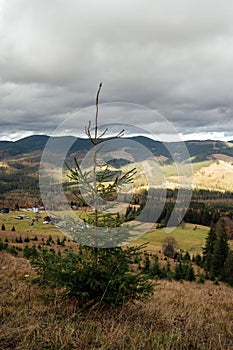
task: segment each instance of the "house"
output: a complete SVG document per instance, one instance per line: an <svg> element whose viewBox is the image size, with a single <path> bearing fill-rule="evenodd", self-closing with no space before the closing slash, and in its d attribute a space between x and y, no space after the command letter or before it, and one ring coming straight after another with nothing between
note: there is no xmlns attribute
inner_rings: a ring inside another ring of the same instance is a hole
<svg viewBox="0 0 233 350"><path fill-rule="evenodd" d="M34 213L38 213L39 211L39 207L38 206L34 206L33 208L32 206L32 212Z"/></svg>

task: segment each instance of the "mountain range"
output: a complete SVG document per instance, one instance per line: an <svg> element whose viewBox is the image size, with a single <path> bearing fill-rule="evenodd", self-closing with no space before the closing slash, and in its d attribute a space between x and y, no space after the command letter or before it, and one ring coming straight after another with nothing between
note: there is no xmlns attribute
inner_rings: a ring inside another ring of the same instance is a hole
<svg viewBox="0 0 233 350"><path fill-rule="evenodd" d="M233 141L226 142L222 141L207 140L203 141L192 141L164 143L142 136L135 136L127 139L141 144L152 154L158 160L166 179L166 183L172 188L175 188L179 182L176 169L176 163L191 161L193 170L193 183L195 188L202 189L225 191L233 191ZM16 191L19 198L19 192L23 196L27 193L39 196L39 189L38 172L42 153L50 137L46 135L34 135L15 141L0 141L0 197L10 197L14 200ZM73 158L75 157L80 161L91 148L92 144L89 139L79 138L72 136L61 136L56 138L60 147L54 150L58 158L63 144L67 144L72 145L68 151L66 161L72 166L74 165ZM113 160L109 163L116 168L127 165L127 161L122 156L122 159ZM130 144L126 147L130 154L130 147L134 147L135 143ZM144 160L142 151L140 161ZM120 139L124 145L124 139ZM184 143L186 148L184 153Z"/></svg>
<svg viewBox="0 0 233 350"><path fill-rule="evenodd" d="M164 157L164 161L168 162L172 160L172 155L169 153L172 148L172 153L176 155L176 159L185 160L190 157L193 162L198 162L208 160L216 157L216 155L220 155L228 157L233 157L233 141L226 142L222 141L207 140L203 141L183 141L188 151L184 156L183 151L183 142L178 142L164 143L142 136L135 136L128 139L138 142L148 149L155 157ZM42 152L46 145L50 137L46 135L34 135L15 141L0 141L0 159L5 160L26 154L31 154L35 152ZM73 146L69 149L69 154L79 151L80 152L87 152L92 146L91 142L87 139L83 138L76 138L73 136L62 136L58 138L63 142L67 138Z"/></svg>

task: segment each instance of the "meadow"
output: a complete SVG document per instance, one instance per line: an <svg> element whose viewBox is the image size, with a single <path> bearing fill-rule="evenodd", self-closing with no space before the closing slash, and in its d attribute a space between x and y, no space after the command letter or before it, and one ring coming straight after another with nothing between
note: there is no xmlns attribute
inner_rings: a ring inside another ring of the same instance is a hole
<svg viewBox="0 0 233 350"><path fill-rule="evenodd" d="M151 251L162 251L162 243L167 236L170 236L175 238L177 244L177 248L182 250L189 251L190 254L194 254L201 253L202 249L205 244L205 239L209 230L209 227L200 225L190 224L186 223L183 228L181 227L173 228L171 232L165 228L159 229L154 230L145 234L134 242L134 244L142 244L147 243L147 249Z"/></svg>
<svg viewBox="0 0 233 350"><path fill-rule="evenodd" d="M16 257L4 251L0 251L0 349L31 350L37 349L64 350L74 349L81 350L91 349L114 350L181 350L185 349L208 350L229 350L233 348L233 289L220 282L215 284L211 281L187 282L181 282L165 280L152 280L154 291L152 296L142 301L129 302L123 306L113 307L97 304L90 307L84 306L77 300L65 297L59 289L42 288L31 282L36 275L28 260L22 258L22 254ZM9 238L10 245L15 245L15 238L22 235L23 240L27 235L31 238L38 236L37 244L46 244L46 239L51 235L55 243L52 247L56 250L62 248L56 244L56 239L63 234L52 224L43 224L46 213L37 214L30 212L21 212L17 211L6 214L0 214L0 225L5 224L6 230L0 232L1 239ZM175 238L178 249L187 250L191 255L201 253L209 227L187 223L181 227L177 227L171 232L167 232L166 228L153 230L145 234L132 244L140 244L147 243L146 250L156 253L162 250L162 243L166 236L171 236ZM65 242L64 250L71 248L75 249L75 244L71 242ZM40 216L33 226L29 225L36 216ZM21 220L15 219L19 214L28 217ZM200 268L196 266L197 274L201 273ZM10 231L13 225L16 231ZM36 243L32 240L30 246Z"/></svg>
<svg viewBox="0 0 233 350"><path fill-rule="evenodd" d="M16 258L4 252L0 252L0 291L1 295L0 310L0 349L31 350L38 349L63 350L96 350L183 350L187 349L204 350L231 350L233 346L233 289L221 283L215 285L209 281L202 284L194 282L154 281L154 295L147 300L131 302L118 308L96 305L90 308L85 308L76 300L63 298L59 291L46 288L40 289L34 284L30 283L34 273L28 261L22 258Z"/></svg>
<svg viewBox="0 0 233 350"><path fill-rule="evenodd" d="M147 243L147 249L151 251L157 252L162 250L162 243L167 236L172 236L176 239L178 249L186 250L193 254L201 253L205 242L205 238L209 230L209 227L205 226L190 224L186 223L183 227L177 227L171 232L167 231L166 228L153 230L147 233L132 243L134 245L138 245ZM14 225L15 231L15 235L26 234L32 236L36 234L48 235L63 235L63 233L54 225L50 223L46 224L43 223L47 214L45 213L36 214L31 212L23 212L15 211L8 214L0 214L0 229L3 223L7 231L10 231ZM24 215L26 218L19 220L15 218L20 215ZM35 225L31 226L32 221L36 216L39 217L37 221L33 221ZM1 237L6 236L3 230L0 234ZM77 215L80 216L82 212L80 209L80 211L76 211ZM60 217L65 217L66 213L60 213Z"/></svg>
<svg viewBox="0 0 233 350"><path fill-rule="evenodd" d="M177 245L177 249L190 252L190 255L202 254L202 249L205 244L205 239L210 228L207 226L185 223L185 225L179 227L168 229L164 228L160 229L153 229L146 233L136 240L130 243L130 246L137 245L146 244L146 250L156 253L162 250L162 243L167 236L171 236L175 238ZM52 235L53 237L65 235L52 223L44 224L44 218L48 215L44 212L37 214L31 212L17 211L13 211L8 214L0 214L0 230L3 223L7 232L11 231L12 227L16 228L14 233L12 231L10 235L16 237L20 235L24 236L29 235L29 237L33 237L36 235L46 238L46 236ZM86 214L81 210L76 210L75 213L78 217L84 218ZM65 219L67 212L59 212L59 217ZM7 235L5 231L0 231L0 236L3 240ZM38 221L34 221L34 225L31 227L31 222L37 216L39 216ZM24 215L26 218L19 220L15 218L20 215ZM233 247L233 240L229 240L229 244L232 250Z"/></svg>
<svg viewBox="0 0 233 350"><path fill-rule="evenodd" d="M38 233L47 234L59 234L60 232L55 226L50 223L48 224L44 224L44 219L47 215L45 212L41 213L33 213L29 211L12 211L8 214L0 214L0 229L3 223L4 225L6 230L9 231L14 227L16 232L20 234L22 233L33 234L40 234ZM32 220L37 218L35 217L38 216L37 221L36 220L34 221L33 226L31 226ZM18 216L23 216L23 219L17 219Z"/></svg>

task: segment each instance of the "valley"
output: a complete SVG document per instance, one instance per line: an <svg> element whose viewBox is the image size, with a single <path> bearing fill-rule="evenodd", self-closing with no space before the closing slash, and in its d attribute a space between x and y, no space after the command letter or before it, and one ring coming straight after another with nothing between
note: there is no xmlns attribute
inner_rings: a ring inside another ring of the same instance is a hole
<svg viewBox="0 0 233 350"><path fill-rule="evenodd" d="M31 203L33 199L38 200L39 196L38 174L41 156L43 150L48 140L48 136L33 136L14 142L6 142L0 141L0 153L1 157L0 170L0 203L4 198L12 203L12 197L22 203L22 197L26 200ZM233 170L233 143L229 142L201 141L187 141L186 146L190 155L190 159L182 159L182 153L179 157L179 144L172 144L174 151L178 156L182 165L181 169L185 171L185 162L192 161L193 174L192 185L194 189L218 190L222 192L233 191L233 182L232 178ZM163 186L167 188L175 189L179 180L176 167L168 151L164 145L159 142L143 137L133 137L132 140L142 143L152 153L159 164L164 177L164 182ZM75 156L80 162L90 148L88 140L84 139L76 139L67 155L66 161L70 166L74 166L73 159ZM184 176L180 173L179 176Z"/></svg>
<svg viewBox="0 0 233 350"><path fill-rule="evenodd" d="M230 276L232 265L230 252L225 264L228 279L217 273L211 277L203 256L212 223L215 223L217 238L221 235L221 219L224 219L227 244L229 249L233 248L233 142L191 141L186 143L191 158L183 159L177 143L173 145L182 166L180 175L185 183L185 165L192 161L192 198L184 218L176 228L167 225L177 197L179 180L177 167L164 144L143 137L133 138L147 146L159 164L164 178L158 187L157 178L149 194L153 201L147 209L146 216L152 228L137 239L123 246L122 252L126 254L131 249L140 249L127 263L132 268L126 273L133 277L145 275L152 287L152 293L148 299L129 301L117 307L102 301L106 293L117 295L125 280L120 285L109 290L109 284L118 266L114 267L116 257L110 255L111 264L101 270L100 263L106 259L99 248L99 263L93 266L92 250L87 250L61 231L60 223L68 218L68 211L55 211L58 217L51 217L42 200L39 185L39 171L41 156L48 136L34 136L15 142L0 142L1 161L0 166L0 264L0 289L2 300L0 319L2 323L0 340L6 350L15 342L15 348L44 349L44 343L49 348L55 347L67 349L106 348L128 344L128 349L186 349L231 349L233 343L232 330L232 280ZM124 227L130 228L137 224L137 216L147 200L148 186L140 168L149 170L150 159L141 159L130 203L126 204L123 192L119 215L114 217ZM64 192L70 206L77 217L88 222L94 217L93 211L84 203L79 203L79 197L72 193L76 188L76 183L68 181L69 170L65 165L63 169ZM70 167L74 167L74 157L81 161L90 148L85 141L78 139L68 153L65 160ZM108 275L112 264L114 268L106 288L99 302L88 301L89 294L97 284L97 291L105 281L103 276ZM130 164L121 159L110 163L110 167L113 177L130 170ZM161 188L166 191L166 201L160 217L154 223L154 213L158 210L155 198L159 198ZM82 273L86 274L83 282L75 285L75 297L68 294L69 290ZM174 243L174 251L171 255L164 247L167 240ZM55 170L53 176L55 190L59 176ZM117 279L125 278L125 264ZM112 183L111 179L104 183L103 188ZM66 279L70 282L64 287L63 283ZM84 291L78 292L85 282Z"/></svg>

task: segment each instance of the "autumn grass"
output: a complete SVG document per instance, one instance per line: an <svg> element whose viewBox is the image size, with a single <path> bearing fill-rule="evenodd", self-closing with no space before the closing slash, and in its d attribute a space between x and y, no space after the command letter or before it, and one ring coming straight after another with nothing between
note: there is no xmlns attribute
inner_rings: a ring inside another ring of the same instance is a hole
<svg viewBox="0 0 233 350"><path fill-rule="evenodd" d="M154 283L154 294L150 299L143 302L130 303L118 308L112 308L99 305L86 309L75 300L64 299L58 291L52 291L48 289L40 289L30 282L34 273L27 260L13 257L6 253L1 252L0 259L0 349L32 350L37 349L80 349L109 349L136 349L162 349L195 349L206 350L219 349L229 350L233 348L233 290L224 284L216 285L210 282L204 284L161 281Z"/></svg>
<svg viewBox="0 0 233 350"><path fill-rule="evenodd" d="M222 158L224 159L206 160L199 162L192 162L192 182L196 190L197 189L213 190L226 191L233 191L233 183L232 179L233 169L232 163L224 157ZM169 184L169 188L175 189L179 181L177 170L175 164L169 164L163 166L163 173L166 179ZM185 165L181 165L179 171L179 176L185 175L186 171Z"/></svg>

